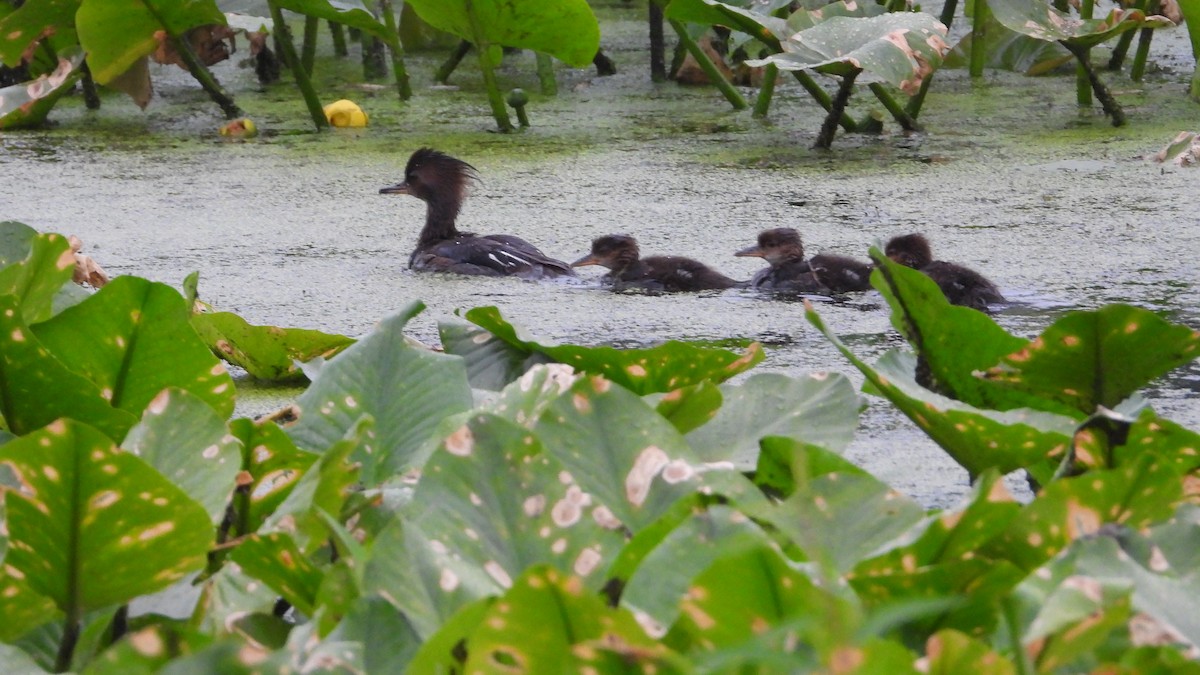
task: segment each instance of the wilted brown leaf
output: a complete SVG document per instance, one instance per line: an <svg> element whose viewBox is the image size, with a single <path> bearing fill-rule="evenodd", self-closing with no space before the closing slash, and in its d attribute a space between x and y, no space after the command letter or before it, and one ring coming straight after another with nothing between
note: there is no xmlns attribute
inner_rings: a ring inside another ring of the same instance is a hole
<svg viewBox="0 0 1200 675"><path fill-rule="evenodd" d="M83 243L78 237L71 235L68 239L70 248L75 258L75 269L73 275L73 281L80 285L89 285L97 289L108 283L109 278L106 273L90 256L80 253Z"/></svg>

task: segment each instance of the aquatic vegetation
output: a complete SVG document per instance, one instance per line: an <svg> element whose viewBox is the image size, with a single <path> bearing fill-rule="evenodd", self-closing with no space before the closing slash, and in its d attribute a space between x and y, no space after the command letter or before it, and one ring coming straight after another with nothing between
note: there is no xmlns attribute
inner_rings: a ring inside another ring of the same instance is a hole
<svg viewBox="0 0 1200 675"><path fill-rule="evenodd" d="M1200 435L1134 405L1139 387L1200 354L1200 333L1123 304L1067 314L1033 341L1006 335L978 311L947 306L931 280L874 252L874 284L887 296L896 325L916 351L889 354L873 367L856 358L809 307L808 316L869 379L868 392L886 397L972 472L972 493L958 508L930 512L840 456L858 421L859 397L840 374L760 375L728 383L762 358L757 344L740 353L678 342L637 350L543 344L486 307L442 326L445 354L408 340L405 327L424 307L415 302L316 368L288 423L232 417L236 383L211 351L190 280L186 297L171 287L124 275L94 292L68 291L73 263L64 237L0 224L0 485L4 508L0 662L6 671L109 672L185 667L205 671L332 666L352 672L483 670L626 672L631 665L667 672L829 670L849 659L861 670L896 672L1045 672L1154 664L1159 672L1190 672L1200 644L1194 610L1200 515L1195 493ZM1000 474L1024 467L1043 487L1024 505L1008 494ZM280 347L244 341L245 359ZM980 344L961 349L966 333L978 334Z"/></svg>

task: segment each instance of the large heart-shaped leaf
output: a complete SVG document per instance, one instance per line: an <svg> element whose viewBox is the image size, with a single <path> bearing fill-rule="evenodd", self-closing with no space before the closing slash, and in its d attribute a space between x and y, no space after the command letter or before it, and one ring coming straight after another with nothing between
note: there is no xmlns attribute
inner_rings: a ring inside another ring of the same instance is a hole
<svg viewBox="0 0 1200 675"><path fill-rule="evenodd" d="M317 594L325 573L303 554L291 536L284 533L277 532L263 535L252 535L241 541L229 556L248 575L265 583L302 613L311 617L317 606Z"/></svg>
<svg viewBox="0 0 1200 675"><path fill-rule="evenodd" d="M434 27L468 40L510 47L524 48L551 55L574 67L584 67L591 63L599 46L599 26L586 0L408 0L407 4L424 20ZM474 28L481 32L478 41Z"/></svg>
<svg viewBox="0 0 1200 675"><path fill-rule="evenodd" d="M1057 402L1089 416L1101 406L1112 409L1153 379L1200 356L1200 331L1168 321L1148 310L1126 304L1111 304L1098 310L1071 312L1056 321L1036 339L1021 350L1004 357L1001 363L985 372L988 380L1023 393Z"/></svg>
<svg viewBox="0 0 1200 675"><path fill-rule="evenodd" d="M754 375L739 385L725 384L721 386L724 403L713 420L688 434L687 440L699 457L706 461L732 461L740 470L752 470L757 464L760 439L769 436L791 437L835 451L842 451L851 440L857 426L860 401L848 379L839 373L822 372L796 378L774 373Z"/></svg>
<svg viewBox="0 0 1200 675"><path fill-rule="evenodd" d="M59 56L58 65L52 72L42 75L33 81L0 88L0 130L37 127L44 123L50 111L61 97L73 90L75 84L82 75L80 66L83 62L83 54L77 49L63 51Z"/></svg>
<svg viewBox="0 0 1200 675"><path fill-rule="evenodd" d="M913 356L895 351L885 354L874 369L857 357L827 329L815 311L809 308L805 315L866 377L876 391L888 399L974 477L992 467L1003 473L1035 465L1050 458L1060 457L1069 446L1075 424L1071 419L1034 410L1013 410L1002 412L981 409L935 394L914 382L916 364Z"/></svg>
<svg viewBox="0 0 1200 675"><path fill-rule="evenodd" d="M252 325L232 312L195 314L191 320L193 327L213 352L226 361L244 369L253 377L269 381L286 381L304 377L296 365L296 361L307 362L317 357L330 358L355 342L352 338L307 329Z"/></svg>
<svg viewBox="0 0 1200 675"><path fill-rule="evenodd" d="M536 365L554 362L549 356L513 345L498 338L491 332L475 325L456 322L439 322L438 327L440 340L445 352L459 356L465 361L471 385L476 388L491 390L500 390L516 380Z"/></svg>
<svg viewBox="0 0 1200 675"><path fill-rule="evenodd" d="M5 251L0 252L0 293L16 296L20 301L23 319L31 324L50 318L53 312L53 300L63 285L70 281L75 265L75 259L66 238L57 234L39 234L31 228L19 223L9 221L0 223L0 242L4 242Z"/></svg>
<svg viewBox="0 0 1200 675"><path fill-rule="evenodd" d="M587 493L569 475L558 460L546 454L532 432L512 422L483 413L470 418L444 442L426 464L407 516L439 552L449 552L440 587L448 592L458 585L457 579L481 568L492 578L499 593L532 565L547 564L580 578L591 590L599 590L605 580L604 572L622 544L621 524L606 505Z"/></svg>
<svg viewBox="0 0 1200 675"><path fill-rule="evenodd" d="M1113 8L1103 19L1084 19L1076 15L1063 12L1052 5L1038 0L991 0L989 8L997 21L1012 30L1040 40L1056 42L1068 42L1085 48L1099 44L1124 31L1141 27L1164 27L1172 24L1162 16L1147 17L1141 10Z"/></svg>
<svg viewBox="0 0 1200 675"><path fill-rule="evenodd" d="M672 19L704 25L723 25L759 39L773 48L778 49L778 42L786 38L790 33L786 20L771 15L777 10L792 3L779 0L771 0L765 3L754 0L671 0L664 11L665 16Z"/></svg>
<svg viewBox="0 0 1200 675"><path fill-rule="evenodd" d="M97 384L70 370L48 350L22 320L20 307L16 298L10 295L0 295L0 351L5 355L0 361L0 413L7 428L18 435L26 434L61 417L70 417L90 424L103 431L115 440L122 438L138 419L132 414L112 407Z"/></svg>
<svg viewBox="0 0 1200 675"><path fill-rule="evenodd" d="M361 30L381 38L387 38L387 27L377 19L370 8L374 3L365 3L361 0L275 0L278 6L305 15L323 19ZM269 15L269 10L258 12L261 16Z"/></svg>
<svg viewBox="0 0 1200 675"><path fill-rule="evenodd" d="M0 9L0 34L4 39L0 41L0 63L15 67L35 54L38 44L44 40L56 51L78 42L74 27L75 15L82 0L41 0L37 2L25 2L5 16Z"/></svg>
<svg viewBox="0 0 1200 675"><path fill-rule="evenodd" d="M414 303L397 314L382 321L376 330L321 368L317 377L297 402L301 412L299 421L288 429L288 433L299 445L319 452L342 439L364 414L372 416L376 424L376 441L373 456L355 455L355 460L363 462L362 481L373 486L425 461L419 454L442 419L472 408L472 398L462 360L414 346L403 335L404 325L425 307L422 303Z"/></svg>
<svg viewBox="0 0 1200 675"><path fill-rule="evenodd" d="M33 327L33 332L62 362L100 387L102 395L113 407L138 415L167 386L184 389L207 403L224 419L232 414L235 394L232 379L223 366L208 350L188 322L188 309L178 291L166 285L131 276L120 276L88 299Z"/></svg>
<svg viewBox="0 0 1200 675"><path fill-rule="evenodd" d="M258 422L243 418L232 421L229 429L242 443L242 467L249 475L249 481L237 491L235 509L239 519L235 529L238 534L257 532L261 526L287 497L311 466L319 459L318 455L300 450L279 426L270 421Z"/></svg>
<svg viewBox="0 0 1200 675"><path fill-rule="evenodd" d="M481 307L467 311L464 317L488 331L515 352L508 360L508 373L514 373L512 366L521 363L533 365L528 358L534 354L541 354L553 361L568 364L577 371L602 375L607 379L639 394L664 392L710 380L720 382L751 368L764 358L761 346L754 342L742 353L672 341L654 347L637 349L618 349L611 347L584 347L573 345L546 345L527 335L519 328L503 319L496 307ZM501 357L492 351L486 363L493 363ZM474 342L487 343L482 337L476 336ZM501 346L493 346L491 350L499 350ZM453 345L445 345L449 352ZM478 353L475 348L467 353Z"/></svg>
<svg viewBox="0 0 1200 675"><path fill-rule="evenodd" d="M61 419L44 428L0 447L0 464L6 467L19 487L5 489L6 520L10 543L4 565L20 572L35 591L52 599L69 617L88 610L117 605L165 587L202 566L215 529L204 509L134 454L120 451L106 436L82 423Z"/></svg>
<svg viewBox="0 0 1200 675"><path fill-rule="evenodd" d="M149 405L142 419L128 434L122 444L123 448L142 458L204 507L215 524L219 523L224 516L241 464L241 443L229 431L223 419L209 406L197 397L184 390L169 388L163 390Z"/></svg>
<svg viewBox="0 0 1200 675"><path fill-rule="evenodd" d="M182 37L189 29L206 25L226 25L226 19L213 0L83 0L76 15L77 28L80 43L88 54L88 65L95 80L101 84L107 84L125 73L137 60L154 52L169 36Z"/></svg>
<svg viewBox="0 0 1200 675"><path fill-rule="evenodd" d="M947 31L945 26L930 14L899 12L863 18L836 16L793 35L780 43L784 52L745 62L752 66L774 65L783 70L812 70L837 75L857 73L858 81L888 83L911 95L917 94L923 80L939 67L943 54L950 48L945 39Z"/></svg>

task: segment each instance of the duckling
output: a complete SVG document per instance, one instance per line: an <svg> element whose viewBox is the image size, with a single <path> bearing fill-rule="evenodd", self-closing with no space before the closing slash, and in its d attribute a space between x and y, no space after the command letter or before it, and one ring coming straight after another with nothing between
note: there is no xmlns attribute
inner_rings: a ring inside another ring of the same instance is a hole
<svg viewBox="0 0 1200 675"><path fill-rule="evenodd" d="M618 289L637 288L646 290L672 292L730 288L744 286L744 282L734 280L693 259L680 256L653 256L641 258L638 244L631 235L604 235L593 240L590 253L572 263L572 267L599 265L610 269L604 278Z"/></svg>
<svg viewBox="0 0 1200 675"><path fill-rule="evenodd" d="M550 257L525 240L513 235L477 235L457 230L456 221L466 196L468 184L479 179L477 171L472 165L431 148L420 148L412 154L407 163L404 182L380 189L381 194L411 195L427 203L426 221L409 261L409 268L418 271L447 272L467 275L512 276L527 279L536 279L576 275L567 263Z"/></svg>
<svg viewBox="0 0 1200 675"><path fill-rule="evenodd" d="M990 303L1006 302L1005 298L994 284L977 272L953 263L934 260L929 242L923 235L914 233L895 237L889 240L885 248L885 254L894 261L924 273L936 283L950 303L987 312Z"/></svg>
<svg viewBox="0 0 1200 675"><path fill-rule="evenodd" d="M733 255L741 257L760 257L766 260L770 267L757 273L750 283L752 287L769 290L822 294L869 290L872 265L844 256L821 254L805 260L802 239L794 228L774 228L760 232L756 245L738 251Z"/></svg>

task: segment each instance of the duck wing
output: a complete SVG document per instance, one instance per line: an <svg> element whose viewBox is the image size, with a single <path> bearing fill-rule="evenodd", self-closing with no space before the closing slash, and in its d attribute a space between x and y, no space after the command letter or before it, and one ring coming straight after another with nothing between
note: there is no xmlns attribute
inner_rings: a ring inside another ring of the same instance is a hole
<svg viewBox="0 0 1200 675"><path fill-rule="evenodd" d="M870 278L872 268L870 264L849 257L836 255L820 254L810 259L809 264L815 276L819 282L833 292L865 291L871 289Z"/></svg>
<svg viewBox="0 0 1200 675"><path fill-rule="evenodd" d="M921 270L936 282L946 297L952 304L970 307L982 311L987 311L989 303L998 302L1005 302L1005 298L994 284L974 270L952 263L941 261L935 261Z"/></svg>

